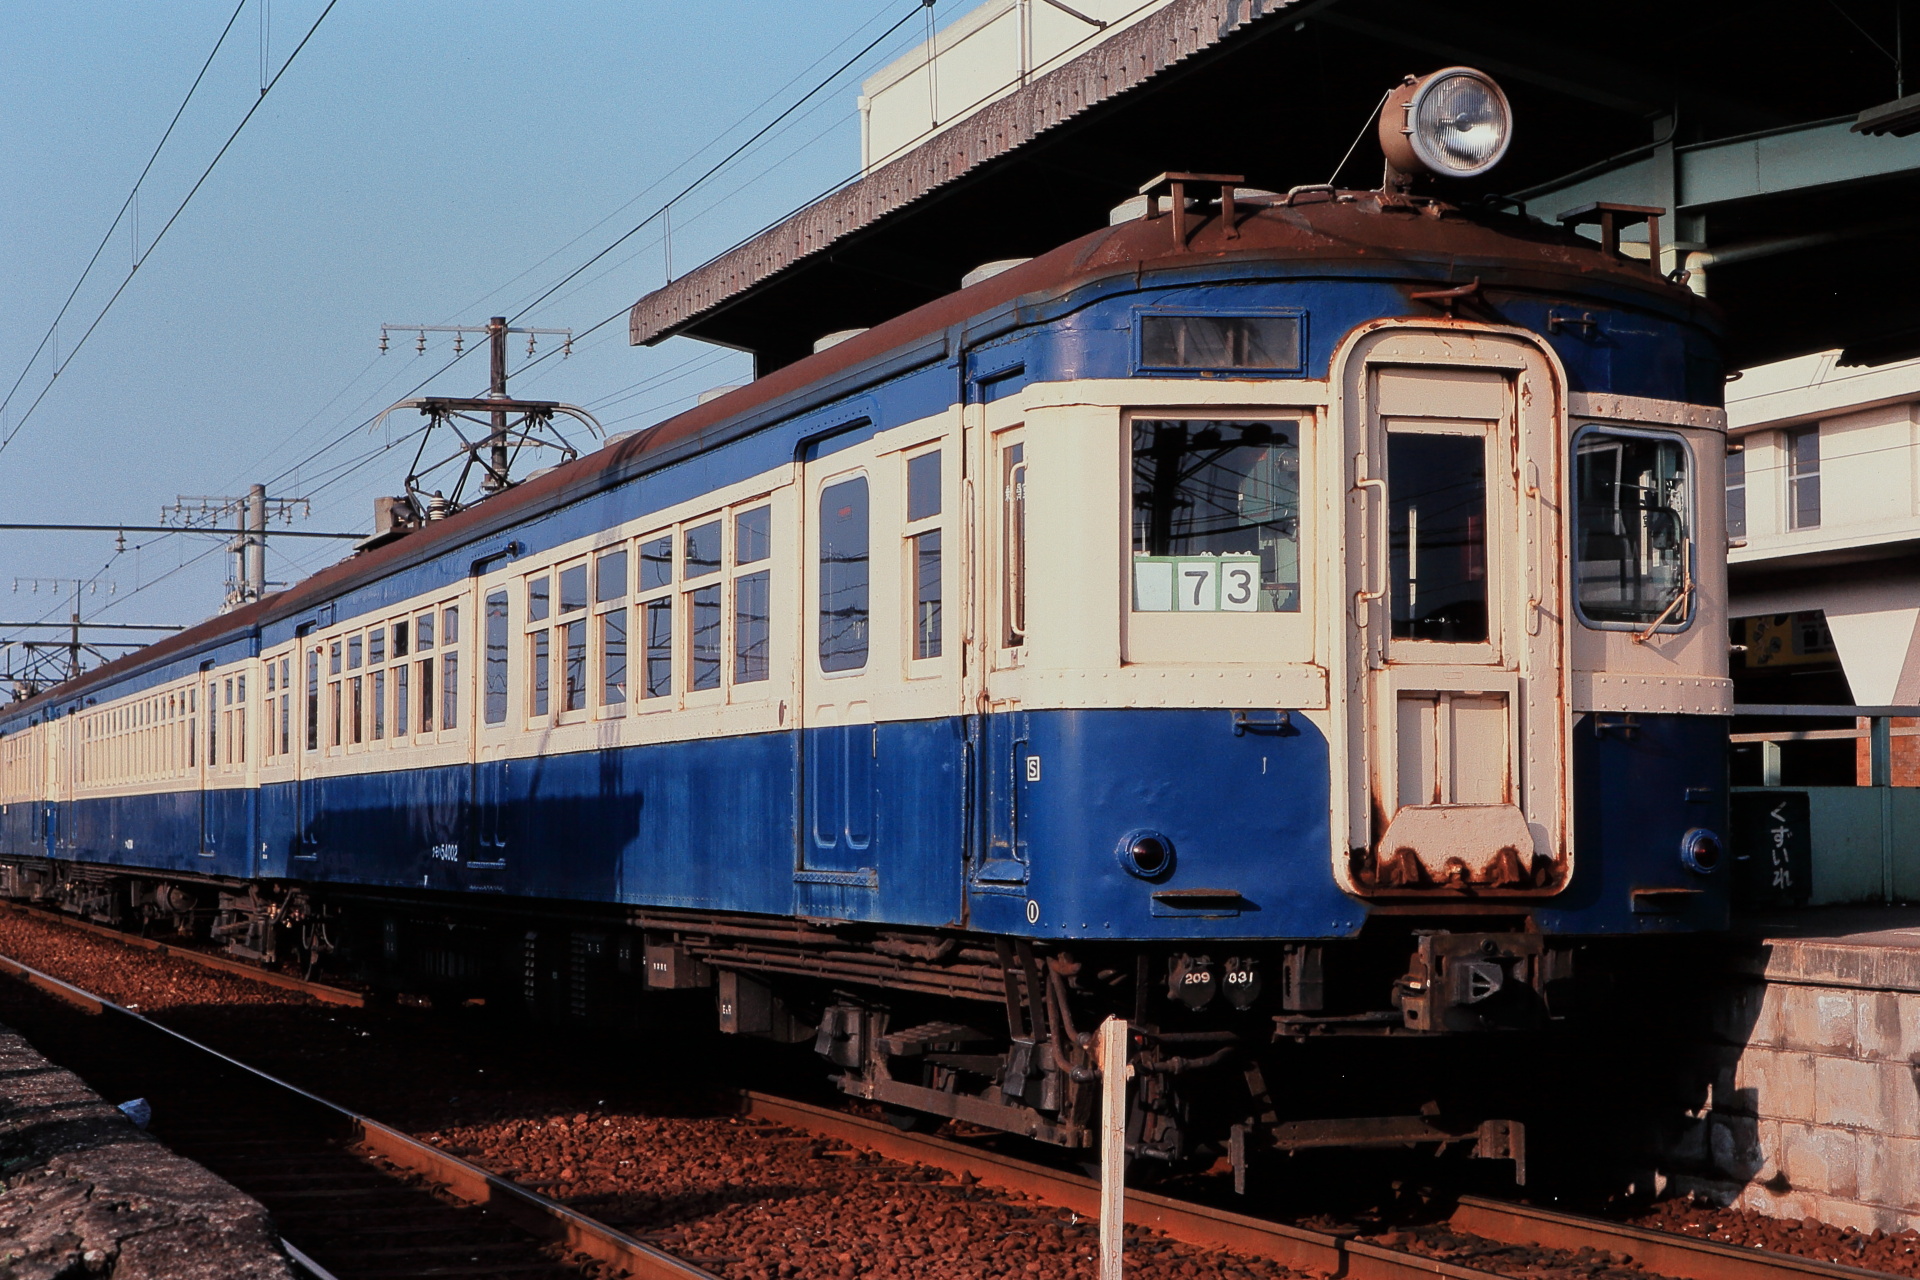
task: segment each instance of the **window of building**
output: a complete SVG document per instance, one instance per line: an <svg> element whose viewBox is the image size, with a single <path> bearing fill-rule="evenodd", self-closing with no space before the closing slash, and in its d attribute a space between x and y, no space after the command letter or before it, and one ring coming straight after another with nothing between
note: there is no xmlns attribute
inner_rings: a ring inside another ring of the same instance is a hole
<svg viewBox="0 0 1920 1280"><path fill-rule="evenodd" d="M1300 607L1299 540L1299 423L1295 421L1173 420L1135 419L1132 430L1133 508L1132 512L1133 610L1144 612L1297 612Z"/></svg>
<svg viewBox="0 0 1920 1280"><path fill-rule="evenodd" d="M865 667L869 648L869 551L868 487L866 477L857 477L822 488L819 505L819 659L822 671L858 670Z"/></svg>
<svg viewBox="0 0 1920 1280"><path fill-rule="evenodd" d="M1819 426L1815 426L1787 432L1789 520L1792 530L1816 528L1821 524L1820 450Z"/></svg>
<svg viewBox="0 0 1920 1280"><path fill-rule="evenodd" d="M1731 538L1744 538L1747 533L1747 520L1745 452L1741 445L1730 445L1725 464L1726 504L1726 533Z"/></svg>
<svg viewBox="0 0 1920 1280"><path fill-rule="evenodd" d="M1688 448L1678 437L1617 429L1588 429L1575 436L1574 552L1577 600L1581 615L1589 624L1644 627L1657 621L1677 627L1688 624L1693 606L1686 597L1690 583L1691 485Z"/></svg>

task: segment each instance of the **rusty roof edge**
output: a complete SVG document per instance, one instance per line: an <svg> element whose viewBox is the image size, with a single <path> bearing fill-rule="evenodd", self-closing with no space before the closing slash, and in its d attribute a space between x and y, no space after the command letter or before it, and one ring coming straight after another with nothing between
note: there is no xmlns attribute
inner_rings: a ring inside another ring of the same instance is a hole
<svg viewBox="0 0 1920 1280"><path fill-rule="evenodd" d="M636 302L628 318L631 345L648 345L668 338L730 300L987 163L1012 152L1043 133L1135 87L1256 22L1304 4L1307 0L1182 0L1154 14L1017 91L999 99L901 157L844 186Z"/></svg>

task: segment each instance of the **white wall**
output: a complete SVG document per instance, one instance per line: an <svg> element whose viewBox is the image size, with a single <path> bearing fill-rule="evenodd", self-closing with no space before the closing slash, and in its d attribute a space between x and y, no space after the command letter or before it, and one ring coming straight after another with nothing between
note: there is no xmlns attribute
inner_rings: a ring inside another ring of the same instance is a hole
<svg viewBox="0 0 1920 1280"><path fill-rule="evenodd" d="M864 173L906 152L919 143L1168 4L1172 0L1064 0L1069 9L1109 24L1100 29L1045 0L986 0L937 31L930 45L926 41L867 79L859 103L862 126L862 168Z"/></svg>

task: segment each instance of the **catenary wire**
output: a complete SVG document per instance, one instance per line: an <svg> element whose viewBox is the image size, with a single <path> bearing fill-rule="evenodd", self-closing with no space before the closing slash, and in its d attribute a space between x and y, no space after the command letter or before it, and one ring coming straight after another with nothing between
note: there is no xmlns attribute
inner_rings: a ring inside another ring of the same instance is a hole
<svg viewBox="0 0 1920 1280"><path fill-rule="evenodd" d="M4 437L0 437L0 455L4 452L57 383L59 377L77 356L136 276L139 267L165 237L243 130L339 1L329 0L327 5L277 72L260 93L202 173L149 244L140 261L132 267L71 350L55 368L48 382Z"/></svg>

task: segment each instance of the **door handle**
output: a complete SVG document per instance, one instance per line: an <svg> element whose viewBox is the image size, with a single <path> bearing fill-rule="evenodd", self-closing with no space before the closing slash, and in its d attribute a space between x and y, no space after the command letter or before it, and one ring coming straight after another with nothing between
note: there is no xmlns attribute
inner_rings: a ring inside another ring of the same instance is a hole
<svg viewBox="0 0 1920 1280"><path fill-rule="evenodd" d="M1382 598L1387 593L1387 496L1385 480L1367 476L1367 456L1358 453L1355 457L1355 490L1362 493L1362 586L1355 594L1356 625L1363 628L1368 625L1367 606ZM1378 537L1374 536L1368 518L1366 492L1370 489L1376 490Z"/></svg>

